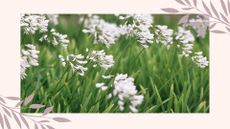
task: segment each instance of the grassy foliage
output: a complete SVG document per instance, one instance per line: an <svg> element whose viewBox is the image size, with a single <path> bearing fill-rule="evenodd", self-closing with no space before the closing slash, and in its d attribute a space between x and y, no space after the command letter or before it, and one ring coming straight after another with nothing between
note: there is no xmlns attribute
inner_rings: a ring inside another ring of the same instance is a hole
<svg viewBox="0 0 230 129"><path fill-rule="evenodd" d="M135 38L131 38L121 37L115 44L108 48L101 44L93 45L93 38L87 34L82 33L83 25L78 23L79 15L61 15L59 24L53 27L60 32L66 33L71 41L66 51L63 47L53 45L45 42L39 42L40 34L27 36L21 32L21 47L28 43L32 43L37 46L40 51L39 58L39 66L29 68L27 71L27 77L21 81L21 97L24 98L35 91L35 97L32 102L54 107L54 112L69 113L116 113L120 112L117 103L117 99L108 99L107 96L112 90L111 86L107 91L101 91L94 86L98 82L106 82L100 76L107 74L126 73L135 79L135 84L139 92L145 96L144 101L138 108L140 113L184 113L209 112L209 68L201 69L191 61L191 59L179 56L180 51L175 45L168 49L161 44L153 43L149 48L145 49L139 45ZM115 65L107 70L97 67L98 68L89 67L89 69L83 77L62 66L58 58L59 54L65 55L73 53L76 54L85 54L86 47L90 50L99 50L104 49L106 53L114 55ZM154 15L154 24L168 25L172 29L176 30L179 16L171 15ZM209 52L209 34L204 38L196 38L194 48L196 50L202 50L208 58ZM119 22L114 16L108 15L101 16L108 21ZM35 110L22 107L21 112L42 112L42 110ZM114 80L107 80L106 84L112 84Z"/></svg>

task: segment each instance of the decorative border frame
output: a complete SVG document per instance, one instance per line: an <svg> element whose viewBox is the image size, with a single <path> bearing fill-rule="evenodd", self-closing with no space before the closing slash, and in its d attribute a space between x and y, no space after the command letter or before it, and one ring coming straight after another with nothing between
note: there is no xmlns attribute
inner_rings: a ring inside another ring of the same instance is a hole
<svg viewBox="0 0 230 129"><path fill-rule="evenodd" d="M18 112L18 106L25 103L30 103L33 97L29 96L25 100L21 100L17 97L13 97L11 96L7 97L3 96L0 96L0 124L3 129L11 129L11 123L13 123L12 118L18 125L18 127L21 127L23 123L28 129L33 127L28 127L28 122L32 122L31 121L35 123L34 128L37 129L36 127L36 123L43 124L41 125L45 127L42 129L49 128L47 129L52 129L56 128L47 124L46 123L50 121L65 122L70 122L70 120L65 118L53 117L47 117L46 115L53 111L51 107L46 108L43 115L39 116L35 115L33 116L25 114ZM222 10L223 11L219 12L218 11L214 5L210 1L206 1L202 0L203 1L191 0L175 0L177 3L181 5L181 9L180 10L173 8L162 8L162 10L168 13L183 13L187 11L194 10L209 17L211 22L212 22L209 27L212 33L222 34L226 34L230 35L230 23L229 19L230 13L230 0L220 0ZM36 108L40 108L44 107L44 105L36 104L30 106ZM219 29L215 29L216 25L220 25L224 27L225 29L224 31ZM14 106L9 106L12 101L18 103ZM37 117L41 119L40 121L35 120Z"/></svg>

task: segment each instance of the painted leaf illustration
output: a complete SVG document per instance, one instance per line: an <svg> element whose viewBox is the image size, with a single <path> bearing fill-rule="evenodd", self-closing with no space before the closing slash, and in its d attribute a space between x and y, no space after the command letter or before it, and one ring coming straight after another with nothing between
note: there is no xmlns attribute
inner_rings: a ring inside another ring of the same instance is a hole
<svg viewBox="0 0 230 129"><path fill-rule="evenodd" d="M35 122L35 127L34 125L35 129L39 129L37 124Z"/></svg>
<svg viewBox="0 0 230 129"><path fill-rule="evenodd" d="M220 14L221 16L224 21L228 23L228 21L226 17L221 13Z"/></svg>
<svg viewBox="0 0 230 129"><path fill-rule="evenodd" d="M53 108L54 107L49 107L47 108L46 108L43 114L43 115L47 115L48 113L52 112Z"/></svg>
<svg viewBox="0 0 230 129"><path fill-rule="evenodd" d="M230 1L228 0L228 11L230 15Z"/></svg>
<svg viewBox="0 0 230 129"><path fill-rule="evenodd" d="M11 129L11 126L10 126L8 118L4 115L4 117L5 123L8 129Z"/></svg>
<svg viewBox="0 0 230 129"><path fill-rule="evenodd" d="M219 30L212 30L211 32L215 33L219 33L219 34L223 33L227 33L226 32Z"/></svg>
<svg viewBox="0 0 230 129"><path fill-rule="evenodd" d="M176 9L172 8L162 8L162 10L166 12L175 13L180 12Z"/></svg>
<svg viewBox="0 0 230 129"><path fill-rule="evenodd" d="M21 114L20 117L22 121L28 129L29 129L29 125L25 118L24 118Z"/></svg>
<svg viewBox="0 0 230 129"><path fill-rule="evenodd" d="M202 2L203 6L206 11L209 15L212 15L211 12L207 6L204 2L203 0Z"/></svg>
<svg viewBox="0 0 230 129"><path fill-rule="evenodd" d="M225 14L228 15L227 10L227 8L224 2L224 0L219 0L221 1L221 5L223 9Z"/></svg>
<svg viewBox="0 0 230 129"><path fill-rule="evenodd" d="M180 4L185 5L185 3L181 0L176 0L176 2L178 2Z"/></svg>
<svg viewBox="0 0 230 129"><path fill-rule="evenodd" d="M197 0L193 0L194 5L197 6Z"/></svg>
<svg viewBox="0 0 230 129"><path fill-rule="evenodd" d="M45 126L49 129L56 129L54 127L47 125Z"/></svg>
<svg viewBox="0 0 230 129"><path fill-rule="evenodd" d="M34 104L30 105L30 108L34 109L38 109L44 107L44 105L38 104Z"/></svg>
<svg viewBox="0 0 230 129"><path fill-rule="evenodd" d="M184 15L186 16L181 17L178 23L178 25L183 24L188 22L189 15Z"/></svg>
<svg viewBox="0 0 230 129"><path fill-rule="evenodd" d="M2 107L2 108L9 117L11 117L11 113L8 111L9 110L4 107Z"/></svg>
<svg viewBox="0 0 230 129"><path fill-rule="evenodd" d="M15 113L13 112L12 114L16 122L21 129L21 124L19 119Z"/></svg>
<svg viewBox="0 0 230 129"><path fill-rule="evenodd" d="M230 32L230 28L228 27L225 28Z"/></svg>
<svg viewBox="0 0 230 129"><path fill-rule="evenodd" d="M56 117L52 119L58 122L70 122L70 120L65 118L57 117Z"/></svg>
<svg viewBox="0 0 230 129"><path fill-rule="evenodd" d="M189 5L190 5L192 4L188 1L190 0L185 0L185 2Z"/></svg>
<svg viewBox="0 0 230 129"><path fill-rule="evenodd" d="M30 96L26 97L24 101L24 105L26 105L30 103L33 99L34 98L34 94L33 92Z"/></svg>
<svg viewBox="0 0 230 129"><path fill-rule="evenodd" d="M38 121L44 123L51 122L48 120L40 120L42 121Z"/></svg>
<svg viewBox="0 0 230 129"><path fill-rule="evenodd" d="M41 127L42 129L46 129L42 124Z"/></svg>
<svg viewBox="0 0 230 129"><path fill-rule="evenodd" d="M213 5L211 1L210 0L210 5L213 12L216 16L218 18L220 18L218 13L214 6Z"/></svg>
<svg viewBox="0 0 230 129"><path fill-rule="evenodd" d="M181 8L184 10L189 10L194 9L189 7L187 8Z"/></svg>
<svg viewBox="0 0 230 129"><path fill-rule="evenodd" d="M19 102L15 105L15 107L19 107L24 101L23 100Z"/></svg>
<svg viewBox="0 0 230 129"><path fill-rule="evenodd" d="M210 24L209 30L210 28L210 30L213 29L216 25L217 23L214 23Z"/></svg>
<svg viewBox="0 0 230 129"><path fill-rule="evenodd" d="M6 103L4 99L0 97L0 101L3 103Z"/></svg>
<svg viewBox="0 0 230 129"><path fill-rule="evenodd" d="M4 129L4 125L3 118L2 114L0 112L0 124L2 128L3 129Z"/></svg>
<svg viewBox="0 0 230 129"><path fill-rule="evenodd" d="M7 99L14 100L20 100L20 98L16 97L15 97L9 96L11 97L6 97Z"/></svg>

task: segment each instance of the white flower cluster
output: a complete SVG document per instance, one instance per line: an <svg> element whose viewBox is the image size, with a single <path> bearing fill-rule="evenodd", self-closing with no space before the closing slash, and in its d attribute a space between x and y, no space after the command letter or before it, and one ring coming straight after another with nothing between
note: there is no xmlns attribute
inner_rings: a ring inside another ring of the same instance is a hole
<svg viewBox="0 0 230 129"><path fill-rule="evenodd" d="M67 48L67 47L69 43L68 36L66 34L62 34L58 32L54 29L51 29L50 33L51 31L51 37L50 35L51 39L51 42L50 40L50 39L49 39L47 34L43 35L39 40L41 42L45 41L50 42L54 45L58 45L59 44L65 48Z"/></svg>
<svg viewBox="0 0 230 129"><path fill-rule="evenodd" d="M121 111L123 111L125 109L125 105L127 100L129 101L131 105L129 105L129 110L130 108L131 112L138 112L137 106L141 104L143 101L144 97L145 96L141 95L136 94L139 92L136 90L136 86L134 84L134 79L132 77L128 77L128 75L126 74L117 74L114 81L114 90L113 92L114 96L118 96L119 99L118 104Z"/></svg>
<svg viewBox="0 0 230 129"><path fill-rule="evenodd" d="M80 54L77 55L71 54L69 55L65 58L61 55L59 55L59 58L62 63L62 64L65 68L66 65L69 65L72 69L72 70L77 72L78 73L80 74L78 75L84 76L85 72L86 71L89 69L83 66L88 62L84 59L86 58L82 55Z"/></svg>
<svg viewBox="0 0 230 129"><path fill-rule="evenodd" d="M54 45L61 44L65 49L68 45L69 41L67 38L67 35L65 34L61 34L54 29L51 29L52 37L52 42Z"/></svg>
<svg viewBox="0 0 230 129"><path fill-rule="evenodd" d="M151 29L153 22L153 16L149 14L130 14L125 17L120 17L120 19L126 19L130 17L134 18L133 19L133 23L131 24L126 24L121 27L123 30L122 34L127 34L129 36L131 35L139 37L138 38L138 42L145 48L146 48L150 45L149 44L153 43L154 35L151 31L150 29Z"/></svg>
<svg viewBox="0 0 230 129"><path fill-rule="evenodd" d="M195 52L195 54L192 58L192 61L197 64L200 68L204 68L208 66L209 62L208 60L207 62L207 57L205 57L203 56L203 52L199 51L201 52Z"/></svg>
<svg viewBox="0 0 230 129"><path fill-rule="evenodd" d="M58 21L59 15L57 14L47 14L47 16L50 22L51 23L55 25L59 24L58 23Z"/></svg>
<svg viewBox="0 0 230 129"><path fill-rule="evenodd" d="M25 45L26 49L22 49L21 51L21 55L20 70L21 79L24 79L26 75L26 69L32 66L37 66L39 65L38 60L38 56L39 52L34 45L30 44L26 44L28 45Z"/></svg>
<svg viewBox="0 0 230 129"><path fill-rule="evenodd" d="M204 38L206 34L209 24L209 21L207 17L206 17L196 16L198 17L189 20L187 24L187 25L192 27L196 32L198 37L200 37Z"/></svg>
<svg viewBox="0 0 230 129"><path fill-rule="evenodd" d="M105 83L96 83L96 88L99 88L103 91L107 90L108 86L105 85Z"/></svg>
<svg viewBox="0 0 230 129"><path fill-rule="evenodd" d="M178 46L182 48L182 56L188 57L192 52L193 46L194 41L195 39L193 35L190 30L186 30L186 28L184 27L178 27L178 33L177 31L175 39L179 41L182 44Z"/></svg>
<svg viewBox="0 0 230 129"><path fill-rule="evenodd" d="M94 16L90 16L85 22L85 29L83 29L83 32L86 33L92 34L94 37L94 43L102 43L106 45L106 47L110 47L113 43L114 45L116 41L121 35L122 30L116 24L110 23L107 22L100 18L99 16L93 15Z"/></svg>
<svg viewBox="0 0 230 129"><path fill-rule="evenodd" d="M170 46L173 42L173 30L168 28L168 26L164 25L156 25L155 36L156 34L155 38L156 36L156 43L161 43L166 46L169 47L170 47Z"/></svg>
<svg viewBox="0 0 230 129"><path fill-rule="evenodd" d="M26 34L31 34L29 33L33 34L37 31L42 32L47 32L48 30L48 26L49 20L47 20L47 18L43 15L36 15L34 14L28 15L25 14L21 16L21 20L20 23L21 21L20 25Z"/></svg>
<svg viewBox="0 0 230 129"><path fill-rule="evenodd" d="M114 64L113 56L111 55L106 55L105 51L103 50L97 51L93 50L92 52L87 58L92 61L99 65L103 68L107 69L113 66ZM96 66L95 64L94 66Z"/></svg>

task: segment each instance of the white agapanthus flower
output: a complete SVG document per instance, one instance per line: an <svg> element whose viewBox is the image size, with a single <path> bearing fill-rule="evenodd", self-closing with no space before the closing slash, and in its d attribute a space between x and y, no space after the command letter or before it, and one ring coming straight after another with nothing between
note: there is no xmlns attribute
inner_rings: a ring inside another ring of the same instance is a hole
<svg viewBox="0 0 230 129"><path fill-rule="evenodd" d="M52 43L53 45L57 45L59 44L65 48L67 48L68 44L69 44L69 40L67 35L66 34L62 34L56 31L55 29L51 29L50 32L51 34L49 38L47 34L42 35L42 37L38 40L41 42L46 41Z"/></svg>
<svg viewBox="0 0 230 129"><path fill-rule="evenodd" d="M22 29L23 29L25 34L31 34L29 33L33 34L37 31L42 32L40 33L47 32L48 30L48 26L49 20L43 15L30 14L26 15L28 14L23 14L22 16L21 14L21 18L20 25Z"/></svg>
<svg viewBox="0 0 230 129"><path fill-rule="evenodd" d="M192 58L193 62L199 66L200 68L204 68L208 66L209 65L209 61L206 59L208 58L203 56L203 52L199 51L201 52L195 52L195 54Z"/></svg>
<svg viewBox="0 0 230 129"><path fill-rule="evenodd" d="M153 43L154 35L155 34L151 33L151 29L153 22L153 16L149 14L129 14L124 17L120 16L120 19L126 19L131 17L133 19L133 23L129 24L127 24L127 23L121 26L122 30L122 34L124 34L128 36L137 36L138 40L139 43L145 48L146 48L150 45L149 44Z"/></svg>
<svg viewBox="0 0 230 129"><path fill-rule="evenodd" d="M97 51L93 50L87 58L93 62L99 65L103 68L107 69L113 66L114 64L113 56L111 55L106 55L105 51L103 50Z"/></svg>
<svg viewBox="0 0 230 129"><path fill-rule="evenodd" d="M68 38L66 34L62 34L58 32L54 29L51 29L52 37L52 43L55 45L59 44L65 48L68 46L69 40L66 38Z"/></svg>
<svg viewBox="0 0 230 129"><path fill-rule="evenodd" d="M125 103L127 99L129 101L131 105L128 105L131 112L138 112L137 106L141 104L143 102L144 96L142 95L138 95L138 92L135 85L134 84L134 79L132 77L128 77L128 75L126 74L117 74L114 81L114 89L113 94L114 96L118 96L119 99L118 104L121 111L123 111L125 109L125 105L128 103Z"/></svg>
<svg viewBox="0 0 230 129"><path fill-rule="evenodd" d="M58 21L59 15L57 14L47 14L47 16L50 22L51 23L55 25L59 24L58 23Z"/></svg>
<svg viewBox="0 0 230 129"><path fill-rule="evenodd" d="M161 43L166 46L169 47L170 47L170 46L173 42L173 30L168 28L168 26L164 25L156 25L155 36L156 34L155 38L156 36L156 43Z"/></svg>
<svg viewBox="0 0 230 129"><path fill-rule="evenodd" d="M179 41L180 42L179 47L183 48L182 49L182 56L184 56L188 57L192 52L193 46L195 39L191 31L186 29L185 27L178 27L178 33L177 31L175 39Z"/></svg>
<svg viewBox="0 0 230 129"><path fill-rule="evenodd" d="M94 16L90 16L85 22L85 29L83 29L84 34L85 33L88 33L94 36L94 43L102 43L106 45L106 47L110 47L113 43L114 45L116 41L121 35L122 31L116 24L107 22L100 18L99 16L93 15Z"/></svg>
<svg viewBox="0 0 230 129"><path fill-rule="evenodd" d="M112 75L102 75L102 78L105 79L110 79L115 76Z"/></svg>
<svg viewBox="0 0 230 129"><path fill-rule="evenodd" d="M29 66L28 62L27 62L26 58L21 56L20 67L20 78L23 79L26 77L26 70Z"/></svg>
<svg viewBox="0 0 230 129"><path fill-rule="evenodd" d="M80 54L77 55L71 54L69 55L65 58L61 55L59 55L59 59L64 67L68 65L70 66L73 71L78 73L79 75L84 76L85 72L86 71L89 69L83 66L88 62L84 59L86 58L82 55Z"/></svg>
<svg viewBox="0 0 230 129"><path fill-rule="evenodd" d="M209 21L207 17L196 16L198 17L194 18L193 18L188 21L187 25L192 27L196 32L198 37L200 37L204 38L206 34L209 24Z"/></svg>
<svg viewBox="0 0 230 129"><path fill-rule="evenodd" d="M30 44L26 44L28 45L25 45L25 49L23 49L21 50L21 54L20 69L21 79L24 79L26 75L26 69L32 66L37 66L39 65L38 60L38 56L39 52L34 45Z"/></svg>
<svg viewBox="0 0 230 129"><path fill-rule="evenodd" d="M105 85L105 83L96 83L96 88L99 88L103 91L107 90L108 86Z"/></svg>

